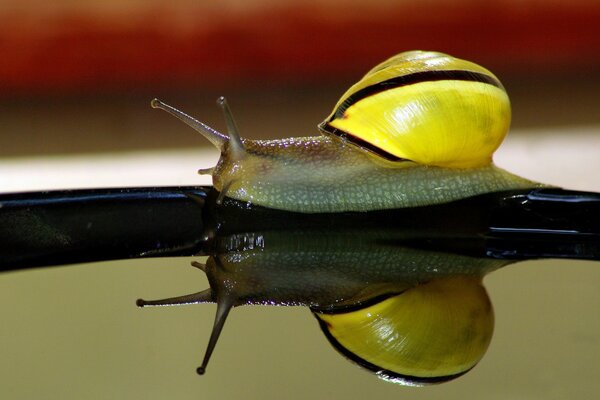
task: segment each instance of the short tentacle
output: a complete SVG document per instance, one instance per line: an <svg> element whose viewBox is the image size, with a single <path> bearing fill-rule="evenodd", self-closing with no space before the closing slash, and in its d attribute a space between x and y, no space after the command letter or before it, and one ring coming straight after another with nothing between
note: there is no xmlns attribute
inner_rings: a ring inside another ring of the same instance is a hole
<svg viewBox="0 0 600 400"><path fill-rule="evenodd" d="M195 261L192 261L191 264L191 266L201 270L202 271L206 273L207 269L207 265L206 264Z"/></svg>
<svg viewBox="0 0 600 400"><path fill-rule="evenodd" d="M207 168L204 168L198 169L197 173L200 175L212 175L215 168L216 167L211 167Z"/></svg>
<svg viewBox="0 0 600 400"><path fill-rule="evenodd" d="M224 183L222 188L216 200L216 204L221 205L229 189L233 183L235 181L231 180Z"/></svg>

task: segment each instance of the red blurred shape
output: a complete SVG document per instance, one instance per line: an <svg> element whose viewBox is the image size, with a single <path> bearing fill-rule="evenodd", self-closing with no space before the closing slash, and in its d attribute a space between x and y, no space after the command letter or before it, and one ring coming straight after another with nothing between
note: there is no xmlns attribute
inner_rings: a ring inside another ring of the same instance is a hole
<svg viewBox="0 0 600 400"><path fill-rule="evenodd" d="M342 1L330 1L318 6L282 5L274 9L258 8L230 13L208 9L178 10L159 8L130 9L112 14L69 10L38 15L34 12L16 12L0 15L0 95L54 91L106 90L125 87L132 88L156 84L209 84L219 81L241 84L248 80L294 80L327 79L340 74L356 76L387 57L404 50L419 49L437 50L476 61L492 68L504 68L535 73L554 70L576 71L580 68L598 68L600 61L600 2L514 2L504 1L452 3L441 1L394 5L384 1L371 1L366 8L347 8Z"/></svg>

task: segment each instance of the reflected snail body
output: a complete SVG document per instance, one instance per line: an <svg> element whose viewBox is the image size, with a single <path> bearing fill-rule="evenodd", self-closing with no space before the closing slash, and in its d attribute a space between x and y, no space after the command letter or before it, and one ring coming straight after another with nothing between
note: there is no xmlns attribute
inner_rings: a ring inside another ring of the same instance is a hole
<svg viewBox="0 0 600 400"><path fill-rule="evenodd" d="M221 151L221 157L214 168L202 169L200 173L210 173L221 203L225 196L248 203L281 210L312 213L379 210L444 203L484 193L539 186L496 167L492 163L492 155L507 133L510 122L510 103L502 85L491 72L473 63L435 52L411 51L395 56L375 67L343 95L330 115L319 126L322 136L266 140L241 139L226 101L222 98L218 100L225 113L228 135L223 134L155 98L151 104L174 115L203 134Z"/></svg>
<svg viewBox="0 0 600 400"><path fill-rule="evenodd" d="M481 279L487 274L512 262L505 260L450 253L442 250L420 249L417 243L420 235L384 228L331 229L284 230L258 229L244 233L216 231L206 252L210 255L205 264L192 263L206 274L210 287L197 293L157 300L138 300L138 306L161 306L214 302L217 306L213 328L199 372L204 374L228 315L233 307L252 304L309 307L332 346L351 361L390 382L415 386L446 382L467 373L483 356L491 339L493 327L493 309ZM228 203L221 208L235 207Z"/></svg>

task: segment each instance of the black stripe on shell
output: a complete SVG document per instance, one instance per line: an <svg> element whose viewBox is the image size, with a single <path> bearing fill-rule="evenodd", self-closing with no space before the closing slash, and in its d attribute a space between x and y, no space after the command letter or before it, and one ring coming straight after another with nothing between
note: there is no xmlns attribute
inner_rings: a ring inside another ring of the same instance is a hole
<svg viewBox="0 0 600 400"><path fill-rule="evenodd" d="M387 160L395 162L402 161L408 161L407 159L401 158L394 155L362 139L342 130L336 128L330 125L326 122L320 123L318 127L321 131L339 137L344 141L347 141L357 146L375 154Z"/></svg>
<svg viewBox="0 0 600 400"><path fill-rule="evenodd" d="M379 303L386 300L391 297L400 295L405 291L400 291L398 292L393 292L382 294L366 300L357 302L352 304L342 305L336 305L324 307L318 307L312 306L310 307L311 311L322 314L338 314L352 312L360 310L371 306Z"/></svg>
<svg viewBox="0 0 600 400"><path fill-rule="evenodd" d="M395 77L361 89L347 97L328 121L332 121L333 119L342 118L346 110L352 105L365 98L387 90L419 83L426 82L449 80L479 82L489 84L499 88L503 88L500 82L492 76L477 72L462 70L429 70Z"/></svg>

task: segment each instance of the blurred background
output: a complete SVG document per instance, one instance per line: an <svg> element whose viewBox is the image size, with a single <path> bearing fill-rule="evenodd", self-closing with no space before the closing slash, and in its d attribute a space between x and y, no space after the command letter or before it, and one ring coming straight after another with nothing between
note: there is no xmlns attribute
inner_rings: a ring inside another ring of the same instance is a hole
<svg viewBox="0 0 600 400"><path fill-rule="evenodd" d="M600 123L600 114L595 103L600 87L600 2L587 0L559 1L524 0L460 1L439 0L409 1L377 0L366 2L356 0L286 1L271 0L202 2L187 0L169 2L136 0L74 1L0 1L0 157L50 154L180 148L207 144L174 121L148 107L150 99L157 96L220 128L223 123L214 102L218 95L227 95L245 137L279 137L317 134L315 126L325 118L343 92L373 66L400 51L417 49L441 51L482 64L495 73L505 85L513 102L513 128Z"/></svg>
<svg viewBox="0 0 600 400"><path fill-rule="evenodd" d="M171 117L150 108L149 101L156 96L221 130L225 126L214 99L226 94L244 137L265 138L312 135L344 91L374 65L401 51L417 49L441 51L485 65L501 79L513 103L513 129L495 158L500 165L529 178L579 190L600 191L600 111L600 2L591 0L552 1L530 0L317 1L223 0L217 2L134 0L74 1L0 0L0 192L49 188L210 183L195 176L195 169L212 165L218 156L205 140ZM592 262L543 261L523 263L495 273L486 280L497 314L497 328L490 350L479 366L458 381L433 388L408 389L386 384L344 361L329 347L307 309L246 308L233 311L205 377L194 376L212 324L212 306L138 310L133 304L137 297L153 298L198 291L208 285L199 272L187 267L189 259L172 259L85 265L0 275L0 397L15 399L46 398L299 398L446 398L527 399L594 398L600 389L597 375L600 370L600 269Z"/></svg>

